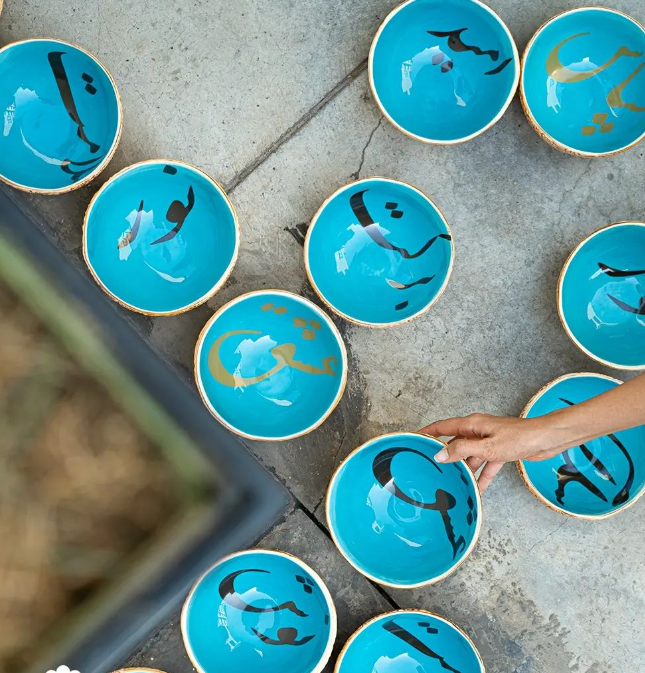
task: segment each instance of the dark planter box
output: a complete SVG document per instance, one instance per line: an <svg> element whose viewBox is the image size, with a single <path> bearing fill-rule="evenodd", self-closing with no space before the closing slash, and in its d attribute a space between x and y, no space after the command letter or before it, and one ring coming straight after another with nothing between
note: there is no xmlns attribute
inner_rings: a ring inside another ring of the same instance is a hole
<svg viewBox="0 0 645 673"><path fill-rule="evenodd" d="M291 503L289 493L257 463L241 442L211 417L194 390L150 348L121 310L89 278L56 248L23 206L21 195L0 188L0 241L6 257L0 275L20 293L20 283L32 282L41 288L40 306L32 306L34 312L58 322L63 330L77 319L93 327L78 344L79 349L99 348L110 357L113 387L127 378L139 402L149 411L149 435L168 450L194 502L165 531L130 562L126 571L68 617L61 615L61 626L46 637L43 650L35 653L33 664L25 673L39 673L63 663L84 673L105 673L117 667L138 645L177 611L194 580L222 555L251 545L281 517ZM51 301L47 304L47 292L53 292L70 311L63 316L52 314ZM21 260L11 278L7 278L10 261Z"/></svg>

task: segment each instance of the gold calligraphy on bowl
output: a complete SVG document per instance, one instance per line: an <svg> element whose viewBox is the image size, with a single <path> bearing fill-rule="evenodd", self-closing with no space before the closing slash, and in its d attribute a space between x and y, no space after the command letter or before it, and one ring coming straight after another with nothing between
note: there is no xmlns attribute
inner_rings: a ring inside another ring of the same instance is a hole
<svg viewBox="0 0 645 673"><path fill-rule="evenodd" d="M555 46L549 54L546 61L546 71L550 78L557 82L564 84L573 84L585 81L605 71L622 58L639 58L643 56L642 52L629 49L626 45L620 46L611 58L602 64L587 70L574 70L564 65L560 58L560 51L563 46L571 41L590 34L587 31L567 37ZM611 89L606 96L606 102L612 115L616 116L613 110L624 108L637 113L645 112L645 107L623 100L623 92L628 85L641 71L645 66L645 62L641 62L629 76ZM610 133L615 128L615 122L607 122L609 113L597 112L592 115L592 125L586 124L582 126L581 131L582 135L591 136L597 132L604 133ZM582 60L587 61L592 65L588 57Z"/></svg>
<svg viewBox="0 0 645 673"><path fill-rule="evenodd" d="M258 375L245 377L235 372L230 372L223 363L221 355L221 348L225 341L238 335L263 335L261 330L232 330L221 335L215 340L208 354L208 367L211 374L216 381L223 385L236 388L252 386L268 379L287 367L297 370L310 375L326 375L337 376L335 369L338 363L337 356L331 355L323 358L321 367L296 359L296 345L292 343L277 344L269 351L275 360L275 365L266 371ZM299 317L294 317L292 322L294 327L302 330L302 338L307 341L313 341L317 333L322 327L320 322L313 319L309 320ZM283 306L276 306L272 303L267 303L260 307L263 312L272 312L279 316L285 315L289 310Z"/></svg>

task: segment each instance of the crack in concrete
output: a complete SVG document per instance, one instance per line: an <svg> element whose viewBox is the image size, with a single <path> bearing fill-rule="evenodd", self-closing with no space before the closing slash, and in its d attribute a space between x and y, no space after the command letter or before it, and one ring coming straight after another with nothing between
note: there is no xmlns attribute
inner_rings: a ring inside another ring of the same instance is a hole
<svg viewBox="0 0 645 673"><path fill-rule="evenodd" d="M360 177L360 173L363 167L366 155L366 152L371 143L374 136L376 132L382 124L384 118L382 114L377 124L370 134L364 147L363 147L359 166L357 170L349 176L354 180L358 180Z"/></svg>
<svg viewBox="0 0 645 673"><path fill-rule="evenodd" d="M267 161L278 149L292 138L304 127L342 91L358 77L367 67L367 59L365 59L341 80L311 108L262 152L259 156L235 175L225 186L226 192L231 193L259 167Z"/></svg>
<svg viewBox="0 0 645 673"><path fill-rule="evenodd" d="M528 552L530 555L534 548L542 544L549 538L560 530L567 522L569 521L565 520L555 529L550 532L541 540L532 545Z"/></svg>

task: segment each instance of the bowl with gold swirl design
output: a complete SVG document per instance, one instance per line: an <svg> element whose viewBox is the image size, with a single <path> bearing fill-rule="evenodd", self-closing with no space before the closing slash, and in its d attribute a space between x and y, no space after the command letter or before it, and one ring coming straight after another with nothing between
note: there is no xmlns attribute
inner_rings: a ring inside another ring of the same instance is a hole
<svg viewBox="0 0 645 673"><path fill-rule="evenodd" d="M355 450L341 465L333 476L327 491L326 506L327 521L334 543L347 561L368 578L383 585L398 588L413 588L435 583L453 573L468 557L477 543L482 520L481 499L473 474L463 461L447 464L436 463L433 456L446 445L438 439L415 433L402 432L376 437Z"/></svg>
<svg viewBox="0 0 645 673"><path fill-rule="evenodd" d="M607 156L629 149L645 137L645 28L633 18L616 10L598 7L585 7L567 11L551 19L538 30L528 44L523 57L520 91L522 103L527 117L542 138L560 150L580 156L595 157Z"/></svg>
<svg viewBox="0 0 645 673"><path fill-rule="evenodd" d="M14 42L0 49L0 107L3 111L0 138L0 179L12 186L26 191L49 194L60 194L83 186L99 174L112 158L120 137L122 125L122 109L115 81L105 67L91 54L82 48L60 40L39 38Z"/></svg>
<svg viewBox="0 0 645 673"><path fill-rule="evenodd" d="M230 430L247 438L267 441L291 439L314 430L330 415L343 394L347 375L347 354L341 335L327 314L307 299L283 290L261 290L239 296L217 311L202 330L195 349L195 376L198 389L208 409Z"/></svg>

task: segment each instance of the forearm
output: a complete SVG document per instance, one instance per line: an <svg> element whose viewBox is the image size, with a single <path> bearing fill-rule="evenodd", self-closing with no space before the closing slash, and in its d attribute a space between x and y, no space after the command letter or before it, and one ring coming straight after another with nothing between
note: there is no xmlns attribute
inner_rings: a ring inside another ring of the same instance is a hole
<svg viewBox="0 0 645 673"><path fill-rule="evenodd" d="M645 424L645 373L596 397L571 407L553 412L539 419L551 434L555 449L562 450L587 442L598 437L640 425Z"/></svg>

